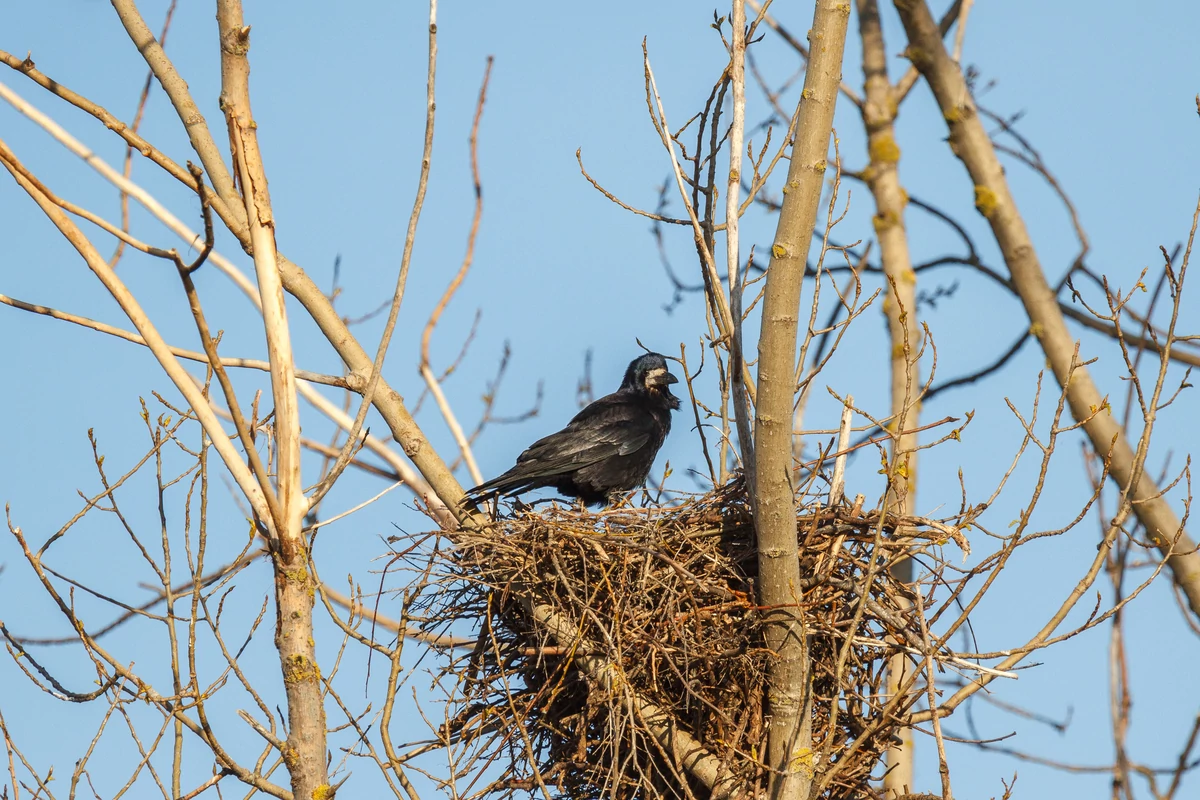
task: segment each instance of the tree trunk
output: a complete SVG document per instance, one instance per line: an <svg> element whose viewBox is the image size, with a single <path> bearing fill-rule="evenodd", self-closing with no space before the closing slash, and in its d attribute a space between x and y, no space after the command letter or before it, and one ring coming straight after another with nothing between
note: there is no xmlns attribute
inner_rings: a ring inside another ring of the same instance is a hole
<svg viewBox="0 0 1200 800"><path fill-rule="evenodd" d="M288 769L294 798L319 798L329 794L326 724L320 667L316 659L313 620L314 585L302 530L302 521L308 506L301 479L298 400L283 288L277 262L274 221L265 170L257 142L257 127L252 118L249 87L249 28L244 24L240 0L217 0L217 16L220 38L222 83L221 106L225 113L236 172L243 196L260 295L271 371L276 437L276 484L280 510L271 544L277 616L275 644L279 657L287 702L288 740L277 745Z"/></svg>
<svg viewBox="0 0 1200 800"><path fill-rule="evenodd" d="M773 242L764 300L759 348L757 414L755 422L755 468L753 502L758 548L758 596L766 614L765 644L776 656L769 670L769 721L767 761L771 771L769 796L775 800L801 800L809 796L814 770L811 729L810 669L806 634L799 608L800 582L794 497L791 418L795 391L795 368L801 287L822 189L849 16L849 5L831 0L817 0L810 38L811 52L802 95L783 204Z"/></svg>
<svg viewBox="0 0 1200 800"><path fill-rule="evenodd" d="M921 338L916 311L916 275L912 268L904 217L907 196L898 179L900 151L895 139L894 124L898 106L897 94L887 74L887 54L876 0L857 0L864 78L864 100L861 109L868 140L869 163L866 178L877 209L873 220L888 292L884 307L889 333L891 376L891 419L898 436L893 440L889 479L889 510L896 515L914 515L917 467L916 435L901 432L918 427L920 378L917 361ZM887 750L887 770L883 782L885 796L895 797L908 793L913 785L913 738L910 728L897 732L902 744ZM904 680L911 659L902 652L889 658L886 689L889 696L894 696ZM908 558L896 564L892 572L898 580L912 581L912 562Z"/></svg>

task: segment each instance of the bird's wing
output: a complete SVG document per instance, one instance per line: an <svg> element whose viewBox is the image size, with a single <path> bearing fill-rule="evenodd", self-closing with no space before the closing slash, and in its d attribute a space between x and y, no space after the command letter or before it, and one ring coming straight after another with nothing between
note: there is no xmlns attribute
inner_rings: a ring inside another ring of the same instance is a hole
<svg viewBox="0 0 1200 800"><path fill-rule="evenodd" d="M629 397L619 392L598 399L579 412L564 429L536 441L520 454L514 466L503 474L468 491L467 497L478 498L497 493L501 494L553 483L556 478L616 456L629 455L649 445L655 435L655 419Z"/></svg>
<svg viewBox="0 0 1200 800"><path fill-rule="evenodd" d="M517 463L526 475L539 477L565 473L616 456L637 452L651 440L654 430L653 418L618 395L610 395L591 404L576 416L563 430L537 441L521 454Z"/></svg>

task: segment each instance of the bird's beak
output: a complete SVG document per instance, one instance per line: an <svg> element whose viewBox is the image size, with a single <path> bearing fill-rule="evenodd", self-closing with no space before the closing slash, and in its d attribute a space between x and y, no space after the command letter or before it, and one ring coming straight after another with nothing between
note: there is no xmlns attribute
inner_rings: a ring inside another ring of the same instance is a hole
<svg viewBox="0 0 1200 800"><path fill-rule="evenodd" d="M668 386L672 384L678 383L678 378L664 368L657 368L647 373L645 380L646 385L652 387L659 387Z"/></svg>

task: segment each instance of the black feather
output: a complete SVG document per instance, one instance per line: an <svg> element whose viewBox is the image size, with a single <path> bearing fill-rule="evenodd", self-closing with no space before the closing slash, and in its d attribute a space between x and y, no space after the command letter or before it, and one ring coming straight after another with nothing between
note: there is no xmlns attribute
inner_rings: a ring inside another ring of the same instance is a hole
<svg viewBox="0 0 1200 800"><path fill-rule="evenodd" d="M668 371L666 359L657 353L648 353L631 362L618 391L592 402L576 415L564 429L535 442L518 457L516 465L501 475L468 491L468 500L477 501L501 495L516 495L536 488L551 487L563 495L578 498L589 505L607 502L613 495L631 490L644 484L657 453L671 428L670 412L680 407L680 400L670 392L669 385L679 381Z"/></svg>

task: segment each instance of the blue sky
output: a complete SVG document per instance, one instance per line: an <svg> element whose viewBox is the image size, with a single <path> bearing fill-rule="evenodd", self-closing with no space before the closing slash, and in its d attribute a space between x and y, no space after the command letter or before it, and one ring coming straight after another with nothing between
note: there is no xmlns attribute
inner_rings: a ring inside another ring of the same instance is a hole
<svg viewBox="0 0 1200 800"><path fill-rule="evenodd" d="M466 138L487 55L496 59L478 146L485 204L472 270L433 338L435 368L451 363L477 310L483 313L470 353L445 388L465 424L473 424L505 341L514 354L497 413L520 413L544 381L543 413L526 423L489 429L475 451L485 475L497 474L530 441L560 426L575 410L575 387L590 349L597 391L610 391L641 342L668 354L698 351L704 306L690 294L675 309L648 224L604 199L578 173L576 149L592 175L630 204L652 209L670 166L645 111L641 56L645 36L671 125L678 127L701 106L725 59L707 6L662 2L633 4L446 4L439 11L438 118L431 180L403 309L385 373L410 400L422 391L417 369L421 328L462 257L473 203ZM1090 266L1126 289L1188 232L1200 182L1194 41L1200 9L1184 1L1149 4L1132 14L1114 3L979 3L972 12L963 60L979 68L983 103L1002 114L1025 112L1019 124L1074 200L1091 242ZM340 254L343 314L365 314L390 296L419 166L423 114L427 7L417 3L357 3L333 15L326 4L295 2L286 7L248 3L254 105L283 252L326 286ZM31 541L55 531L98 486L86 433L94 428L111 473L131 465L147 441L137 398L177 397L146 351L72 326L1 307L0 494ZM1003 744L1053 759L1092 766L1110 761L1105 627L1039 656L1042 665L997 688L998 698L1073 722L1062 734L980 704L973 711L980 736L1018 735ZM33 57L41 71L129 119L146 70L107 3L50 0L6 8L0 48ZM960 467L970 492L986 497L1009 463L1020 431L1002 398L1028 409L1043 357L1028 346L998 378L930 401L924 418L977 413L963 441L923 457L917 507L928 513L957 506ZM1185 676L1200 654L1164 581L1131 606L1127 631L1134 685L1133 755L1159 767L1170 764L1196 712L1196 703L1163 673ZM0 293L121 325L120 311L22 191L0 180ZM983 650L1022 643L1079 579L1100 534L1094 514L1070 534L1029 547L973 621ZM946 270L922 274L922 290L959 283L956 294L921 312L938 345L938 377L956 376L1001 352L1026 324L1017 301L975 274ZM901 179L911 196L947 207L970 230L988 263L1003 268L984 221L972 210L970 180L944 144L945 127L928 91L919 84L903 106L898 124ZM30 689L11 661L0 661L0 709L35 763L69 773L99 709L63 706ZM429 526L396 492L322 534L316 554L324 574L377 583L386 535ZM824 384L877 412L886 407L886 339L877 307L858 320L815 394L807 424L832 428L837 412ZM96 212L117 215L117 192L6 104L0 108L0 137L55 191ZM976 798L1002 794L1000 779L1019 772L1018 797L1103 791L1106 775L1068 775L964 747L952 749L955 793ZM96 518L55 549L55 566L136 601L146 573L110 519ZM221 141L215 27L210 4L182 3L166 46ZM1052 281L1079 250L1061 205L1038 177L1010 162L1009 179ZM120 270L171 342L193 347L197 339L173 270L163 262L127 256ZM0 539L0 619L15 632L63 629L10 538ZM227 353L262 356L261 332L249 305L216 270L203 270L196 280ZM1071 519L1088 493L1076 438L1065 438L1033 525L1051 530ZM0 78L115 165L124 157L119 139L7 69ZM1180 467L1197 445L1188 393L1162 415L1153 464ZM166 99L155 87L141 133L180 162L194 156ZM685 470L702 466L697 437L682 415L655 472L669 459L677 488L693 489ZM1110 342L1079 332L1101 389L1123 404L1119 356ZM192 225L197 216L189 194L139 159L132 175ZM955 251L946 228L909 209L910 237L915 261ZM794 52L769 32L754 50L760 70L778 84L800 66ZM299 367L337 373L341 365L311 325L296 324ZM855 170L865 162L862 126L852 105L840 103L836 120L844 163ZM214 482L221 551L234 552L245 541L243 525L222 484ZM865 187L848 180L850 210L840 239L869 239L871 202ZM327 513L355 505L384 487L378 480L351 474L326 501ZM240 582L235 606L252 620L269 588L269 573L259 565ZM1026 467L991 513L991 528L1002 532L1032 483ZM697 276L690 232L670 230L666 247L679 273ZM150 531L156 526L152 485L135 481L129 513ZM51 651L45 658L81 687L93 678L75 652ZM774 221L755 210L746 219L742 246L769 244ZM873 457L853 464L850 489L873 497L879 487ZM170 233L135 206L132 229L145 240L174 246ZM938 784L931 741L919 738L918 788ZM247 659L272 686L268 630L253 643ZM450 451L451 437L429 404L418 419L435 444ZM806 5L776 9L781 22L802 36L812 12ZM883 9L889 54L902 51L903 31L890 8ZM862 86L852 18L844 80ZM156 669L133 631L115 637L148 669ZM94 762L94 777L115 787L125 780L113 762ZM753 125L768 115L761 92L751 85L747 118ZM305 406L305 433L325 440L329 426ZM221 723L232 740L258 746L233 716ZM140 9L156 29L168 4L144 1ZM378 319L357 329L370 350L379 332ZM221 250L248 271L252 265L227 239ZM359 763L353 779L364 793L374 777ZM1195 304L1184 302L1182 330L1195 329ZM966 736L965 714L955 714L946 730ZM907 65L897 55L889 64L893 80ZM239 387L261 386L256 375L240 375ZM206 762L193 765L197 782L209 774ZM424 735L413 715L411 739Z"/></svg>

